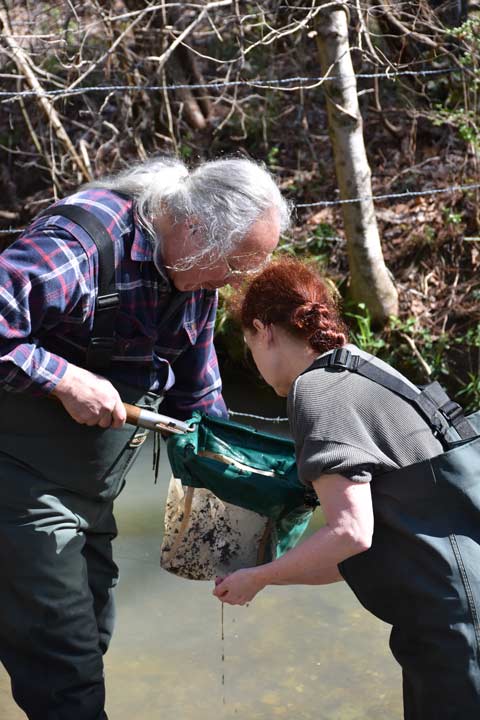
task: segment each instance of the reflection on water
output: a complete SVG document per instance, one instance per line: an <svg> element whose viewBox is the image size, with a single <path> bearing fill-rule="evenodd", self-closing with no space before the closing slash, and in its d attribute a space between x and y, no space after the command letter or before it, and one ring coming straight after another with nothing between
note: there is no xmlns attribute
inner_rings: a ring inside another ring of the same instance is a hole
<svg viewBox="0 0 480 720"><path fill-rule="evenodd" d="M347 586L342 582L329 587L288 587L268 588L247 608L224 607L225 662L222 667L221 606L211 594L212 583L182 580L159 569L159 559L164 501L169 477L166 453L162 448L162 474L157 485L153 484L151 468L151 447L147 446L130 476L126 488L117 502L117 520L120 534L116 542L116 557L122 575L117 594L117 630L106 660L108 707L110 720L156 720L173 716L182 720L240 719L247 720L401 720L400 671L388 650L388 628L362 609ZM25 717L10 698L8 678L0 667L0 707L2 720L19 720Z"/></svg>

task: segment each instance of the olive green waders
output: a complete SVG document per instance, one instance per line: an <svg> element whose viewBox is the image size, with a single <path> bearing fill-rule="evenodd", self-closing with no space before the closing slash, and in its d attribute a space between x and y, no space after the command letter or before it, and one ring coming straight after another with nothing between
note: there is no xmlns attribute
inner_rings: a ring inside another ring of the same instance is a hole
<svg viewBox="0 0 480 720"><path fill-rule="evenodd" d="M0 392L0 658L10 675L14 699L31 720L94 720L106 718L104 707L103 655L109 644L114 622L113 590L119 573L112 557L111 543L117 532L112 512L114 499L122 489L126 475L145 437L145 431L126 426L118 431L80 425L70 418L61 404L51 400ZM159 397L118 386L123 400L156 410Z"/></svg>
<svg viewBox="0 0 480 720"><path fill-rule="evenodd" d="M476 720L480 715L480 412L465 419L458 405L450 401L437 383L426 387L418 398L405 383L343 348L316 361L310 369L322 367L325 372L357 372L403 396L417 406L444 444L445 452L438 456L373 478L371 484L374 515L374 533L371 549L342 562L338 568L365 608L392 626L390 648L403 670L405 720Z"/></svg>

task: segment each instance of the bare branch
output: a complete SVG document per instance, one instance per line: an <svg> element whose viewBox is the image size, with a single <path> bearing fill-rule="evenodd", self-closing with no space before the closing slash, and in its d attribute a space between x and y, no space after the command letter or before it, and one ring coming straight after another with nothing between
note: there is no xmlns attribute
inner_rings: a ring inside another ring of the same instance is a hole
<svg viewBox="0 0 480 720"><path fill-rule="evenodd" d="M62 124L56 111L46 95L40 83L31 68L27 54L18 44L12 36L9 22L7 14L4 10L0 9L0 20L3 24L5 40L13 53L13 58L18 68L22 72L31 88L38 93L38 102L48 118L52 127L74 162L87 181L92 179L88 169L82 159L78 154Z"/></svg>
<svg viewBox="0 0 480 720"><path fill-rule="evenodd" d="M67 90L71 90L80 84L83 80L109 57L122 41L126 35L130 33L135 26L140 22L146 13L142 13L134 19L130 24L118 37L112 44L108 50L98 59L80 76L72 83L68 86Z"/></svg>
<svg viewBox="0 0 480 720"><path fill-rule="evenodd" d="M232 0L218 0L217 2L213 2L206 5L199 14L182 33L178 36L164 53L160 56L151 56L147 59L157 61L161 70L178 45L180 45L211 9L218 7L224 7L232 4Z"/></svg>

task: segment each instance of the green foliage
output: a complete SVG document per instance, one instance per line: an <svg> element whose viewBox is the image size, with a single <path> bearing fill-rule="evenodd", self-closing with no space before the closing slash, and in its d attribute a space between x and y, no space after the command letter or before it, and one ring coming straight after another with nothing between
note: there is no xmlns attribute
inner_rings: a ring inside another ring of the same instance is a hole
<svg viewBox="0 0 480 720"><path fill-rule="evenodd" d="M181 156L183 160L187 160L191 158L193 152L192 148L188 145L187 145L183 143L178 147L178 151Z"/></svg>
<svg viewBox="0 0 480 720"><path fill-rule="evenodd" d="M464 337L456 338L455 342L460 348L462 353L466 353L475 356L477 364L476 372L468 371L468 381L463 388L459 390L458 394L460 401L468 411L473 411L480 408L480 323L469 329Z"/></svg>
<svg viewBox="0 0 480 720"><path fill-rule="evenodd" d="M351 309L346 311L345 315L349 323L350 335L352 340L361 350L377 355L380 351L385 349L386 343L383 337L372 329L372 323L369 311L364 303L358 303L355 310Z"/></svg>
<svg viewBox="0 0 480 720"><path fill-rule="evenodd" d="M396 368L418 385L437 380L445 387L452 398L456 399L469 412L480 408L480 376L477 368L467 367L475 361L480 368L480 324L470 328L461 337L445 332L435 335L430 328L422 326L414 316L403 319L391 317L387 326L379 331L373 327L370 313L364 303L348 304L344 313L349 329L351 341L364 351L376 355ZM220 290L220 299L216 327L216 342L221 350L234 365L256 372L252 362L248 363L248 356L241 329L231 316L229 305L232 290L228 287Z"/></svg>
<svg viewBox="0 0 480 720"><path fill-rule="evenodd" d="M460 26L457 28L452 28L449 33L454 37L455 37L468 43L471 47L471 51L473 52L474 48L480 49L480 17L471 17ZM464 61L471 60L467 51L464 57Z"/></svg>
<svg viewBox="0 0 480 720"><path fill-rule="evenodd" d="M473 373L468 373L469 382L468 382L463 389L458 392L458 396L461 398L464 409L468 412L472 412L480 408L480 376Z"/></svg>
<svg viewBox="0 0 480 720"><path fill-rule="evenodd" d="M456 128L461 139L475 148L480 148L480 130L478 122L479 109L480 69L479 65L480 51L480 17L476 16L469 19L459 27L451 30L451 35L456 39L459 49L459 62L469 71L464 73L460 71L451 75L446 99L434 105L434 112L431 118L434 125L448 124Z"/></svg>
<svg viewBox="0 0 480 720"><path fill-rule="evenodd" d="M394 341L396 337L402 341L397 349L393 342L391 355L393 364L397 358L400 364L404 363L412 368L416 376L421 369L422 374L426 373L425 366L429 366L432 379L438 378L441 382L445 381L440 376L448 377L449 369L447 361L448 353L452 348L454 342L446 332L435 336L429 328L421 326L416 318L412 317L402 320L392 317L389 323L389 330ZM414 346L426 364L420 369L418 356L411 350ZM404 362L407 355L408 361Z"/></svg>
<svg viewBox="0 0 480 720"><path fill-rule="evenodd" d="M455 108L444 107L436 103L435 107L435 113L431 118L433 125L440 126L446 123L455 127L460 137L464 142L469 143L476 147L480 147L480 137L478 125L478 110L466 110L463 107ZM450 95L450 102L452 98Z"/></svg>
<svg viewBox="0 0 480 720"><path fill-rule="evenodd" d="M460 224L463 220L462 213L456 212L453 209L446 207L443 211L446 222L456 225Z"/></svg>
<svg viewBox="0 0 480 720"><path fill-rule="evenodd" d="M313 264L317 264L321 266L328 266L332 248L332 242L335 237L335 231L332 225L328 223L319 223L314 229L312 235L300 241L293 243L289 243L280 247L280 251L303 259L308 258Z"/></svg>
<svg viewBox="0 0 480 720"><path fill-rule="evenodd" d="M274 171L278 168L278 164L280 150L278 146L274 145L270 149L267 155L267 164L270 170Z"/></svg>
<svg viewBox="0 0 480 720"><path fill-rule="evenodd" d="M435 228L430 224L426 223L422 228L420 233L412 233L411 240L417 249L421 250L425 248L431 248L435 247L437 239L437 232Z"/></svg>
<svg viewBox="0 0 480 720"><path fill-rule="evenodd" d="M412 381L421 384L437 380L445 387L452 397L457 399L468 412L480 408L480 374L471 370L465 370L465 364L474 357L480 366L480 324L470 329L462 336L451 336L447 331L435 336L429 328L420 326L417 318L411 317L404 319L392 317L387 327L380 331L375 331L372 327L371 317L363 302L353 307L348 308L345 315L349 325L351 340L361 349L379 357L407 375Z"/></svg>
<svg viewBox="0 0 480 720"><path fill-rule="evenodd" d="M243 337L243 333L239 325L235 320L232 315L230 304L233 291L228 285L219 290L219 301L216 319L215 330L215 340L216 344L221 351L228 356L231 361L240 366L244 366L247 354L246 346Z"/></svg>

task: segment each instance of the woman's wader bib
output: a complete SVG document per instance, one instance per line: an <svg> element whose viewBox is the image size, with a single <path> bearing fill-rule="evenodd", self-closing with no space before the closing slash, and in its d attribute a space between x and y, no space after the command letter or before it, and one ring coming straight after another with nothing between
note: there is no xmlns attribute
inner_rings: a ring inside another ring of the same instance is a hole
<svg viewBox="0 0 480 720"><path fill-rule="evenodd" d="M405 716L409 720L475 720L480 717L480 411L468 418L470 438L453 442L444 441L447 451L436 457L372 478L371 487L374 516L374 533L371 549L341 562L339 570L364 607L383 621L392 624L391 650L403 668ZM362 368L350 368L346 362L337 365L324 356L320 367L330 367L335 371L348 369L370 377ZM389 388L389 380L383 376L381 384Z"/></svg>

